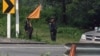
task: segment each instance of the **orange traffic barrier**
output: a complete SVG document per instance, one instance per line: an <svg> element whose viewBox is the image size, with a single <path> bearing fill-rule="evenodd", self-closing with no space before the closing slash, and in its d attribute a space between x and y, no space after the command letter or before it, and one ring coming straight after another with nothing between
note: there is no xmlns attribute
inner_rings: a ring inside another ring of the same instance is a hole
<svg viewBox="0 0 100 56"><path fill-rule="evenodd" d="M76 45L74 44L72 44L70 51L69 56L75 56L76 50Z"/></svg>

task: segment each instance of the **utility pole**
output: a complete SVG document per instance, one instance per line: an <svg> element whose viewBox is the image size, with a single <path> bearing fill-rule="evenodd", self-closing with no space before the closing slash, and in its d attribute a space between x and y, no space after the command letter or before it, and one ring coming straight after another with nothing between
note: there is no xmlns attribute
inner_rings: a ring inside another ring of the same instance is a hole
<svg viewBox="0 0 100 56"><path fill-rule="evenodd" d="M19 0L16 0L16 36L18 39L19 33Z"/></svg>

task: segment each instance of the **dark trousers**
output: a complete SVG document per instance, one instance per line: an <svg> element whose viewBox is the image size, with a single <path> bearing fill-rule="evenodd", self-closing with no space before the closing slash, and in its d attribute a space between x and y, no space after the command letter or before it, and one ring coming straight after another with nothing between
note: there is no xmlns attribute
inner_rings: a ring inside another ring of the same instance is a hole
<svg viewBox="0 0 100 56"><path fill-rule="evenodd" d="M29 39L32 39L32 32L30 32L28 33Z"/></svg>
<svg viewBox="0 0 100 56"><path fill-rule="evenodd" d="M56 34L57 32L56 31L52 31L51 34L51 39L52 41L56 41Z"/></svg>
<svg viewBox="0 0 100 56"><path fill-rule="evenodd" d="M32 37L32 33L28 32L26 32L28 39L30 39L31 41Z"/></svg>
<svg viewBox="0 0 100 56"><path fill-rule="evenodd" d="M29 39L33 39L32 38L33 29L29 29L28 32Z"/></svg>

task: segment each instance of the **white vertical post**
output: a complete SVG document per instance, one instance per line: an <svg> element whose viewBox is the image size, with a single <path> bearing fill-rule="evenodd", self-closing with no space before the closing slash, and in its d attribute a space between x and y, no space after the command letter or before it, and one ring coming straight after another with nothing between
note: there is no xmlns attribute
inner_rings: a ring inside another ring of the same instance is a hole
<svg viewBox="0 0 100 56"><path fill-rule="evenodd" d="M10 38L11 36L11 14L8 13L7 16L7 38Z"/></svg>
<svg viewBox="0 0 100 56"><path fill-rule="evenodd" d="M16 37L20 36L19 35L19 2L20 1L16 0Z"/></svg>

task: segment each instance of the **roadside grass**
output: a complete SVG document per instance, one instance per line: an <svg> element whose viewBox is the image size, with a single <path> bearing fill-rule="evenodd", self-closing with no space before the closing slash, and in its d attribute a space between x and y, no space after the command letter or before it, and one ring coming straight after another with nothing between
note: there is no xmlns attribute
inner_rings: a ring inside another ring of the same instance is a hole
<svg viewBox="0 0 100 56"><path fill-rule="evenodd" d="M86 31L84 29L74 28L76 27L62 26L58 25L57 34L57 41L55 42L51 41L50 37L50 33L48 24L41 22L31 22L34 24L32 24L34 29L33 33L32 40L33 41L45 42L49 44L58 44L73 43L77 43L78 42L80 38L82 33ZM6 37L6 31L7 33L6 28L7 27L5 21L6 21L5 18L5 16L2 20L0 19L1 20L0 23L0 30L1 28L0 32L0 36L5 37ZM24 21L20 23L20 33L18 39L28 39L28 37L25 31L24 30ZM11 37L14 38L15 38L16 34L15 33L15 24L13 21L11 27L12 27L11 30ZM11 20L14 21L14 20L15 19Z"/></svg>
<svg viewBox="0 0 100 56"><path fill-rule="evenodd" d="M33 24L34 26L33 25L34 29L32 39L34 41L47 42L45 43L52 44L59 44L72 43L77 43L79 40L81 36L81 35L84 31L84 30L76 28L64 26L65 27L61 27L59 26L57 30L57 41L55 42L51 41L50 37L50 33L48 24L39 24L37 25ZM24 30L22 30L22 34L19 36L23 39L24 37L24 39L28 39L28 35L26 38L26 32L25 34ZM23 34L23 32L24 32L24 33Z"/></svg>

